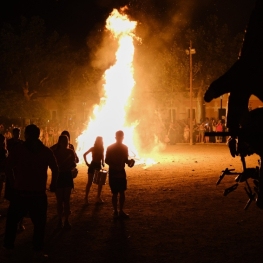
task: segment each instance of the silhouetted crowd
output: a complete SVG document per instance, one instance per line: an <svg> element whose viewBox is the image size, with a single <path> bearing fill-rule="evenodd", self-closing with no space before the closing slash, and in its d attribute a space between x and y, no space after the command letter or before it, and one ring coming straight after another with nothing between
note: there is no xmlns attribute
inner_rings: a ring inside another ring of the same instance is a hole
<svg viewBox="0 0 263 263"><path fill-rule="evenodd" d="M74 187L74 180L78 174L77 164L79 159L71 142L71 136L69 132L65 130L58 134L53 131L52 135L45 139L45 134L51 134L51 130L47 129L41 129L33 123L24 128L24 141L20 139L21 129L17 127L13 127L12 132L1 126L0 140L0 199L4 188L4 199L9 200L9 205L7 213L3 247L0 250L0 260L7 259L12 255L15 245L16 236L18 229L24 230L23 217L30 217L34 227L33 236L33 260L45 260L48 256L43 252L48 203L46 191L48 189L55 194L57 203L57 216L58 218L57 229L71 229L69 218L71 214L70 203L71 194ZM101 197L102 186L105 182L105 176L109 176L109 184L112 194L113 219L126 219L130 216L123 211L125 200L125 192L127 188L127 183L125 165L127 164L130 168L134 166L135 161L128 156L128 147L122 143L124 136L124 132L120 130L115 133L116 143L107 147L105 157L104 152L103 138L99 136L96 139L93 146L84 153L83 157L88 168L87 173L88 175L86 189L86 194L84 199L85 205L89 204L88 196L92 182L98 185L98 194L96 200L96 204L103 204L104 202ZM47 188L48 167L51 171L51 177L50 184ZM90 153L93 160L89 163L86 157ZM108 166L108 171L102 169L106 163Z"/></svg>
<svg viewBox="0 0 263 263"><path fill-rule="evenodd" d="M52 125L48 126L38 126L40 130L40 134L39 138L43 143L45 146L50 147L56 143L57 143L58 139L59 136L64 129L59 125ZM12 138L12 131L14 127L16 127L20 129L22 135L24 134L25 126L15 125L6 126L5 124L0 124L0 134L3 134L7 140L11 138ZM76 139L80 134L80 128L77 126L72 125L71 127L67 127L66 130L68 130L71 136L71 140L73 145L76 147L75 143Z"/></svg>
<svg viewBox="0 0 263 263"><path fill-rule="evenodd" d="M209 119L208 117L206 120L198 123L194 120L193 123L193 143L225 143L227 140L227 136L205 136L205 132L226 132L227 130L224 118L221 120L217 120L213 118ZM167 133L164 140L167 144L174 145L177 143L190 143L190 127L189 122L184 120L180 120L170 123L167 129Z"/></svg>

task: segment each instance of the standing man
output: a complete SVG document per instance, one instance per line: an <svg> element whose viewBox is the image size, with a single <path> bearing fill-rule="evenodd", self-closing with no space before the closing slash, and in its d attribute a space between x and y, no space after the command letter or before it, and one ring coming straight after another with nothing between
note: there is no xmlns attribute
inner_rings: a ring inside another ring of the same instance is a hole
<svg viewBox="0 0 263 263"><path fill-rule="evenodd" d="M125 199L125 192L127 188L127 181L126 177L125 164L128 164L129 167L133 167L135 162L133 159L129 160L128 157L128 147L122 143L124 138L124 133L120 130L116 132L116 143L112 144L107 148L105 161L109 166L109 184L112 194L112 203L114 211L113 214L114 218L120 217L121 218L129 218L129 215L124 212L123 210ZM119 213L118 210L118 194L119 196Z"/></svg>
<svg viewBox="0 0 263 263"><path fill-rule="evenodd" d="M21 132L19 128L13 128L12 133L12 138L8 139L7 142L7 149L9 154L19 145L23 143L23 142L20 138ZM10 181L8 177L7 176L5 183L5 193L4 197L5 199L10 201L14 191L10 183ZM23 223L23 218L22 218L18 225L18 230L21 231L25 230L25 227Z"/></svg>
<svg viewBox="0 0 263 263"><path fill-rule="evenodd" d="M29 214L34 226L33 240L34 258L37 259L43 259L48 257L42 251L44 242L44 238L47 214L47 197L46 192L47 174L48 166L52 171L52 176L50 188L51 191L55 191L58 169L57 163L52 151L39 140L40 130L36 125L32 124L26 127L25 132L25 142L17 146L8 156L6 169L7 175L14 190L14 194L11 199L7 215L4 242L5 251L10 252L14 247L18 223L25 214Z"/></svg>
<svg viewBox="0 0 263 263"><path fill-rule="evenodd" d="M23 142L20 138L21 132L19 128L14 128L12 131L12 138L7 139L7 149L9 153L19 144L23 143Z"/></svg>

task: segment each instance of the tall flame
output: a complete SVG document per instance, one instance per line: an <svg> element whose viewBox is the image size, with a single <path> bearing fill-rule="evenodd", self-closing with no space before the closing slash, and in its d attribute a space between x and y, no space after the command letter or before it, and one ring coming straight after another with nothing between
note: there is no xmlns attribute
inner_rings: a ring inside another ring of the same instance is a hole
<svg viewBox="0 0 263 263"><path fill-rule="evenodd" d="M134 71L133 67L134 47L134 33L137 23L136 21L130 21L127 15L119 12L117 9L114 9L106 21L106 27L111 33L118 43L118 49L115 54L116 60L115 64L105 71L103 78L105 82L103 86L104 90L104 95L99 104L94 107L93 114L94 117L90 118L87 127L77 139L78 146L77 151L78 155L81 155L91 147L92 147L97 136L102 136L104 141L104 146L105 148L115 141L115 132L118 130L123 130L125 135L124 142L129 148L131 154L137 154L133 139L133 135L136 124L133 124L128 126L126 122L126 110L132 90L135 84L133 76Z"/></svg>

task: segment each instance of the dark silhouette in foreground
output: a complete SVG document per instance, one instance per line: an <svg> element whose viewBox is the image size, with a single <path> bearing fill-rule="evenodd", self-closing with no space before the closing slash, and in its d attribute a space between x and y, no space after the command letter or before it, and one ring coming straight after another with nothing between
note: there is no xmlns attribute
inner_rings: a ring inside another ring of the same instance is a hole
<svg viewBox="0 0 263 263"><path fill-rule="evenodd" d="M263 112L260 108L249 112L248 105L250 96L255 95L263 102L263 59L263 0L257 0L246 30L243 44L239 58L229 70L210 85L204 96L205 101L208 102L226 93L229 93L227 120L227 126L230 131L226 134L230 136L228 143L230 152L233 157L240 155L243 167L243 174L246 170L245 157L255 153L260 156L259 169L259 176L255 183L257 198L256 202L259 208L263 209L263 170L261 166L261 162L263 155L263 137L261 132L255 132L259 130L258 125L263 122ZM250 191L249 196L252 198Z"/></svg>
<svg viewBox="0 0 263 263"><path fill-rule="evenodd" d="M69 141L68 136L64 135L60 135L58 140L57 147L53 151L57 161L59 168L59 174L56 186L56 191L55 191L57 202L58 224L58 228L70 229L71 225L69 222L69 217L71 213L70 206L70 202L71 192L74 187L74 184L71 170L76 167L76 156L74 151L69 146ZM64 222L62 221L64 216Z"/></svg>
<svg viewBox="0 0 263 263"><path fill-rule="evenodd" d="M93 179L95 172L99 172L104 165L104 151L103 138L100 136L98 136L95 141L94 146L84 153L83 156L85 162L88 167L88 179L86 187L85 202L87 205L88 203L88 197L93 180ZM104 202L101 198L102 185L100 182L98 185L98 190L97 194L96 201L97 204L101 204ZM90 153L92 154L92 158L91 163L88 163L87 159L87 155Z"/></svg>
<svg viewBox="0 0 263 263"><path fill-rule="evenodd" d="M32 124L27 126L25 130L25 142L19 145L12 151L8 157L6 167L6 173L14 190L14 194L12 195L7 215L4 239L4 250L11 253L15 246L15 241L17 230L17 225L24 215L28 214L30 217L34 226L33 239L33 247L34 253L33 257L37 259L42 259L48 257L43 252L45 230L47 217L47 197L46 193L47 173L48 166L52 170L52 176L50 190L54 191L58 174L58 168L57 163L52 151L42 143L39 139L40 130L37 126Z"/></svg>
<svg viewBox="0 0 263 263"><path fill-rule="evenodd" d="M23 140L20 139L21 131L19 128L14 128L12 131L12 138L8 139L7 142L7 147L8 153L10 153L19 145L23 143ZM5 191L4 198L9 201L11 200L13 193L14 195L14 190L11 185L9 178L7 176L5 183ZM19 223L18 226L18 231L24 231L25 229L24 223L24 219L22 218Z"/></svg>
<svg viewBox="0 0 263 263"><path fill-rule="evenodd" d="M134 167L135 161L132 159L128 160L128 147L122 143L124 138L124 134L123 131L116 131L116 143L112 144L107 148L105 161L109 166L109 184L112 194L112 203L114 211L112 216L115 218L127 218L130 216L124 212L123 209L125 201L125 192L127 189L127 181L126 177L125 164L126 164L130 167ZM119 212L118 209L118 195L119 197Z"/></svg>

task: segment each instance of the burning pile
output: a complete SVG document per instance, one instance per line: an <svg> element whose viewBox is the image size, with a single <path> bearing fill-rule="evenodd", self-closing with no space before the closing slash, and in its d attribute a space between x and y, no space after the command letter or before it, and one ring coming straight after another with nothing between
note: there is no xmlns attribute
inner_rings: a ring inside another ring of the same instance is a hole
<svg viewBox="0 0 263 263"><path fill-rule="evenodd" d="M123 130L125 134L124 143L128 146L131 151L131 155L137 155L136 148L134 144L134 130L136 123L128 126L126 122L126 110L135 81L133 77L134 37L135 37L134 32L137 22L129 20L128 16L124 14L125 8L123 8L120 13L118 10L114 9L106 21L106 27L117 41L118 43L118 48L115 55L116 59L115 64L105 71L103 77L105 82L103 86L104 90L104 95L101 99L99 105L94 106L93 117L89 121L87 127L77 139L78 146L77 151L80 156L93 145L96 137L101 135L103 138L105 148L112 143L115 142L115 132L118 130Z"/></svg>

